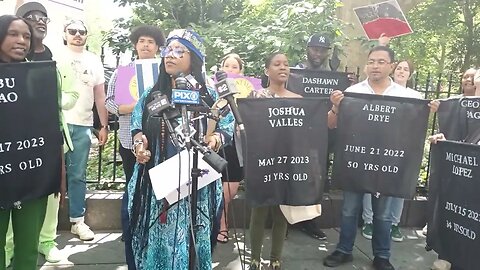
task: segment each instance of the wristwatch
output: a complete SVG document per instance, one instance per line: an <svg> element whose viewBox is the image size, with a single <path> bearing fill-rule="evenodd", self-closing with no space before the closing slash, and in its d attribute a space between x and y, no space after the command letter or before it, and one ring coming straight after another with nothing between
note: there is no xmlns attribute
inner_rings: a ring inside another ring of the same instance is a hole
<svg viewBox="0 0 480 270"><path fill-rule="evenodd" d="M108 129L108 125L102 125L101 124L100 129Z"/></svg>

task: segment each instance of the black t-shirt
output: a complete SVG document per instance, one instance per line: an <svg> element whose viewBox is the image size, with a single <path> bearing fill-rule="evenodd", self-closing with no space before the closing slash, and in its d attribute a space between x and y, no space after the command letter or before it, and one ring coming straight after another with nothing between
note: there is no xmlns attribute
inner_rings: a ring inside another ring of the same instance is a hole
<svg viewBox="0 0 480 270"><path fill-rule="evenodd" d="M39 53L35 53L35 52L28 56L27 59L31 61L45 61L52 60L53 55L52 54L51 50L45 45L44 44L45 49L43 52Z"/></svg>

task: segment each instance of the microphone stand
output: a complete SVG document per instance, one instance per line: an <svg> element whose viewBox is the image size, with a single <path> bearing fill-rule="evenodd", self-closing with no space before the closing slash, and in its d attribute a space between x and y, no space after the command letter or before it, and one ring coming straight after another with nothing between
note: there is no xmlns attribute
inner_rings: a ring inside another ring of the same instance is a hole
<svg viewBox="0 0 480 270"><path fill-rule="evenodd" d="M189 252L189 270L195 270L196 268L196 244L195 238L197 226L197 203L198 199L197 195L198 189L198 179L202 171L198 167L198 160L199 156L197 147L193 147L193 165L191 169L191 197L190 195L191 211L190 215L191 221L190 239ZM194 127L198 132L195 133L194 138L195 141L199 142L200 136L200 125L199 121L195 121ZM196 111L193 118L197 118L198 114Z"/></svg>
<svg viewBox="0 0 480 270"><path fill-rule="evenodd" d="M198 182L198 178L205 172L198 168L199 162L199 151L204 155L203 160L219 173L227 166L227 162L217 154L200 143L203 132L201 128L201 123L197 120L194 124L194 129L199 131L195 133L194 138L189 140L193 147L189 148L185 141L185 146L189 154L189 150L193 150L193 165L191 169L191 193L190 197L191 211L191 226L190 234L189 257L189 270L196 270L196 250L195 239L197 224ZM172 140L178 148L182 148L182 141L181 143L176 136L176 133L178 125L173 119L177 116L174 112L168 112L164 111L162 115L169 131ZM200 112L194 112L194 117L191 119L197 119ZM186 128L182 127L181 134ZM188 125L190 123L182 123ZM186 137L190 137L188 133Z"/></svg>

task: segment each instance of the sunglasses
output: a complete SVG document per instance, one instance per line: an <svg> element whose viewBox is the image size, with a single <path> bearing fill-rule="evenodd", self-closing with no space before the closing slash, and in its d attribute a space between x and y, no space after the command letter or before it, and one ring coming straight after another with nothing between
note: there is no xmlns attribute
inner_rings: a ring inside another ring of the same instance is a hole
<svg viewBox="0 0 480 270"><path fill-rule="evenodd" d="M178 48L166 47L161 50L160 55L161 57L165 57L171 54L174 58L182 58L184 54L185 53L189 53L190 51L186 49L182 48Z"/></svg>
<svg viewBox="0 0 480 270"><path fill-rule="evenodd" d="M37 22L37 23L41 21L46 24L48 24L51 20L51 19L45 16L34 15L32 14L24 18L26 19L33 22Z"/></svg>
<svg viewBox="0 0 480 270"><path fill-rule="evenodd" d="M85 36L87 34L87 30L75 29L67 29L67 31L69 34L74 36L75 35L78 33L82 36Z"/></svg>

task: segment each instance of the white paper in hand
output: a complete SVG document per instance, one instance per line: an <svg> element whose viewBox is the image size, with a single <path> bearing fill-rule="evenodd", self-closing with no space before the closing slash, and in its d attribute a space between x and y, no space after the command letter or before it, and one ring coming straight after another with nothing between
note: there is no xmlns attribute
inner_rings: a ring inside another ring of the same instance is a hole
<svg viewBox="0 0 480 270"><path fill-rule="evenodd" d="M193 163L193 153L190 151L190 164L187 150L183 150L183 151L149 170L149 173L153 190L157 200L160 200L166 198L169 204L171 205L178 201L178 194L180 189L180 200L189 194L191 168L190 167ZM207 173L202 175L199 179L198 188L200 189L212 182L220 178L221 174L216 171L202 159L203 155L199 152L199 169L206 170ZM181 173L179 170L179 154L181 159ZM179 180L179 174L180 172L180 183Z"/></svg>

